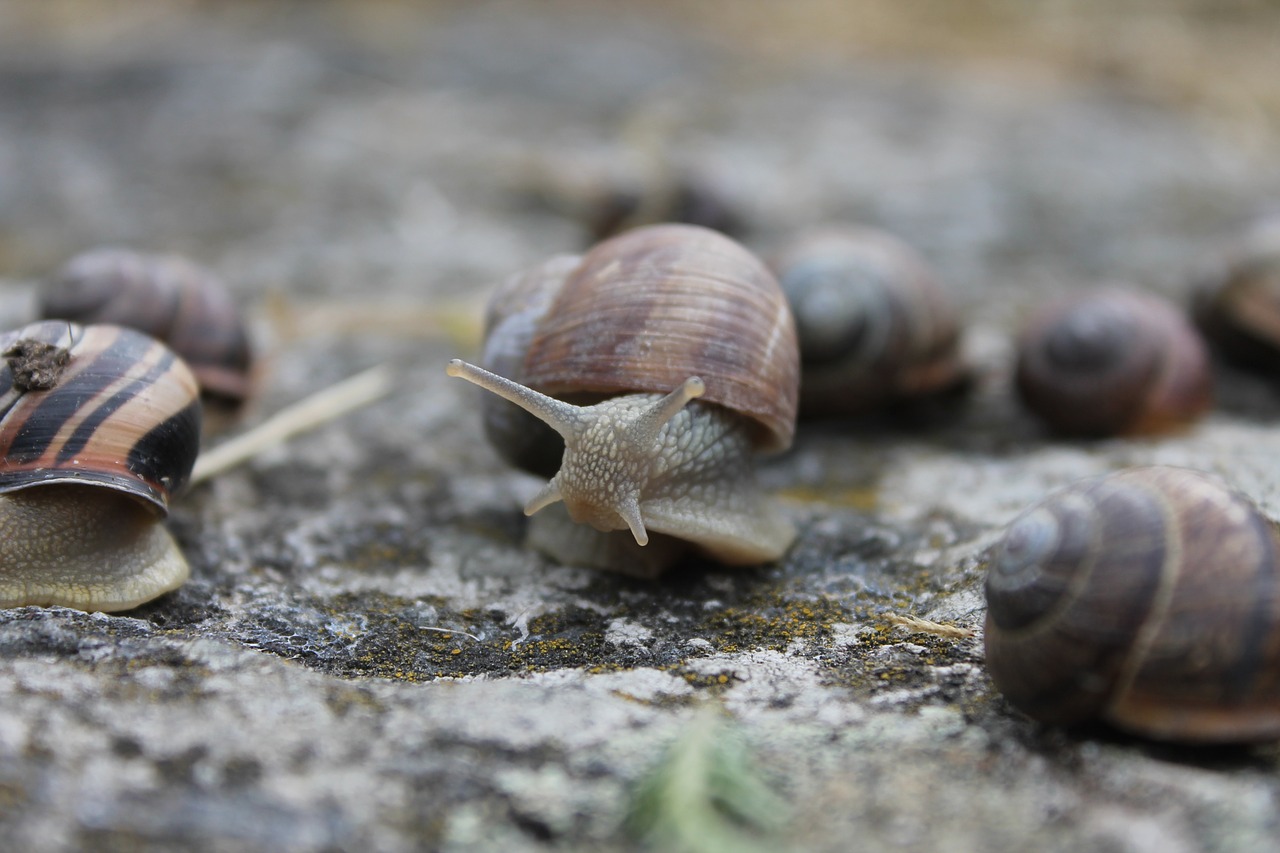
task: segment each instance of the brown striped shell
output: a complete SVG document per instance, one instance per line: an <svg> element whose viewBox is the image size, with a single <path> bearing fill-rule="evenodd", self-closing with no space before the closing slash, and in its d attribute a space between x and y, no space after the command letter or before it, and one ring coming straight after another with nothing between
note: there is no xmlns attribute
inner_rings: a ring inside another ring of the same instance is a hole
<svg viewBox="0 0 1280 853"><path fill-rule="evenodd" d="M862 413L881 406L924 398L962 387L970 374L959 353L960 329L955 305L932 269L913 248L893 235L875 228L831 227L798 236L770 261L795 314L802 361L801 416L844 415Z"/></svg>
<svg viewBox="0 0 1280 853"><path fill-rule="evenodd" d="M252 357L245 321L218 275L179 256L141 253L125 249L105 248L89 251L71 259L42 289L39 309L42 317L88 324L101 323L133 327L166 343L187 362L199 381L203 393L235 402L249 395Z"/></svg>
<svg viewBox="0 0 1280 853"><path fill-rule="evenodd" d="M706 386L704 401L716 403L753 421L758 447L769 452L785 449L792 440L798 398L799 360L794 323L789 307L774 277L758 258L730 238L702 227L666 224L635 229L595 245L564 279L531 340L519 381L552 396L587 393L651 392L666 394L690 376L701 376Z"/></svg>
<svg viewBox="0 0 1280 853"><path fill-rule="evenodd" d="M140 332L112 325L81 326L61 321L43 321L0 335L0 351L6 359L0 366L0 494L52 483L82 483L113 488L142 500L162 514L167 511L169 497L186 483L198 452L201 414L196 381L190 370L168 347ZM33 381L32 363L43 361L52 366L47 374Z"/></svg>
<svg viewBox="0 0 1280 853"><path fill-rule="evenodd" d="M1181 311L1160 297L1122 288L1103 288L1072 295L1044 307L1029 321L1018 341L1015 381L1018 393L1025 405L1055 431L1067 435L1090 436L1152 434L1185 425L1205 413L1212 401L1212 378L1206 345Z"/></svg>
<svg viewBox="0 0 1280 853"><path fill-rule="evenodd" d="M1246 741L1280 736L1280 540L1274 524L1245 499L1204 474L1181 468L1155 466L1127 470L1069 485L1014 520L992 554L985 587L988 609L985 633L987 667L996 686L1011 703L1035 719L1066 725L1097 719L1151 737L1192 741Z"/></svg>

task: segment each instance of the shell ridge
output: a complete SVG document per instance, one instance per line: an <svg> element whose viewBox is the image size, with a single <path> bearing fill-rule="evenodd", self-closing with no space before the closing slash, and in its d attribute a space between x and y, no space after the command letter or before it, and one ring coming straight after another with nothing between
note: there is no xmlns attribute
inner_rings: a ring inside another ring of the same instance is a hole
<svg viewBox="0 0 1280 853"><path fill-rule="evenodd" d="M5 432L12 430L11 438L0 447L5 466L30 464L45 454L68 424L84 416L83 402L92 399L119 379L107 372L94 370L94 366L103 358L126 358L131 350L129 341L116 339L102 351L86 359L73 358L54 392L38 392L40 397L23 395L28 407L16 402L10 414L17 418L11 425L6 417Z"/></svg>
<svg viewBox="0 0 1280 853"><path fill-rule="evenodd" d="M143 375L130 379L103 399L90 413L85 416L66 439L56 457L58 463L66 462L84 449L95 433L105 421L142 394L162 375L170 369L176 357L171 353L167 353Z"/></svg>
<svg viewBox="0 0 1280 853"><path fill-rule="evenodd" d="M1156 584L1145 617L1138 627L1124 659L1108 704L1108 709L1113 709L1127 700L1152 649L1157 646L1179 582L1184 568L1183 564L1184 550L1180 536L1165 535L1164 539L1165 549ZM1162 491L1143 489L1148 497L1160 508L1165 531L1173 529L1172 522L1178 518L1177 509Z"/></svg>

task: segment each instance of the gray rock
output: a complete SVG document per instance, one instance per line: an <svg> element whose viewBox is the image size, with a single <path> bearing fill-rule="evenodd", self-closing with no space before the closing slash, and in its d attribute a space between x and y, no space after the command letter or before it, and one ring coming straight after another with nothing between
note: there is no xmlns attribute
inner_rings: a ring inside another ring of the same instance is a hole
<svg viewBox="0 0 1280 853"><path fill-rule="evenodd" d="M194 568L184 589L121 616L24 607L0 612L0 825L11 848L27 850L631 850L636 792L707 705L723 708L759 779L785 805L773 844L803 850L1280 850L1276 745L1208 751L1147 743L1104 730L1058 731L1030 723L994 693L981 663L983 553L1006 521L1052 488L1077 477L1149 461L1210 469L1280 516L1280 407L1268 383L1224 372L1221 407L1195 429L1157 441L1060 442L1044 435L1009 395L1009 333L1026 308L1060 289L1118 276L1179 299L1189 273L1235 224L1277 197L1274 149L1260 153L1170 107L1111 89L866 60L834 65L755 61L633 8L624 27L573 4L443 9L388 29L342 29L320 4L287 5L288 18L236 3L118 29L87 8L75 31L54 32L0 6L0 320L25 322L39 277L82 248L112 243L186 252L223 273L252 313L265 356L262 388L247 423L371 363L390 362L399 377L394 395L190 491L170 521ZM503 276L552 253L582 248L582 177L629 179L652 161L625 131L655 137L658 154L715 182L747 222L746 242L765 252L805 225L849 217L889 227L922 249L957 291L981 373L973 400L936 421L903 424L888 417L802 428L794 449L763 467L802 535L780 564L742 571L698 564L657 584L551 565L522 546L522 506L539 483L506 468L481 441L471 389L444 377L447 358L474 355L483 294ZM979 634L954 640L892 627L890 613L955 623ZM713 849L710 827L691 849Z"/></svg>

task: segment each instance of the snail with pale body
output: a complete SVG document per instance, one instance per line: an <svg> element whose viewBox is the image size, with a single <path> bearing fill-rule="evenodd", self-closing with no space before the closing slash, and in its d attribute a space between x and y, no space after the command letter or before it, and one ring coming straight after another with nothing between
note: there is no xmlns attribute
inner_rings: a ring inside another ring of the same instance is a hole
<svg viewBox="0 0 1280 853"><path fill-rule="evenodd" d="M69 260L40 290L39 312L43 318L66 320L83 324L114 324L136 329L161 340L185 360L197 378L203 395L221 402L237 404L249 395L252 355L246 323L222 280L212 272L180 256L143 253L121 248L103 248L85 252Z"/></svg>
<svg viewBox="0 0 1280 853"><path fill-rule="evenodd" d="M561 562L592 565L644 576L659 574L689 544L723 564L755 564L780 558L794 538L794 527L755 483L752 455L787 448L793 436L799 361L792 316L775 280L760 261L730 238L697 226L661 225L633 230L599 244L581 258L561 256L508 281L491 300L484 361L504 376L455 360L447 370L517 405L533 418L496 399L487 403L486 430L492 442L514 463L552 478L525 508L528 515L548 507L532 520L530 540ZM548 512L561 507L578 526L538 521ZM554 431L538 437L535 417Z"/></svg>
<svg viewBox="0 0 1280 853"><path fill-rule="evenodd" d="M803 372L800 406L801 417L862 414L880 407L918 401L964 388L971 374L960 353L960 327L956 308L934 271L913 247L891 234L871 227L831 227L800 235L778 252L771 263L796 317Z"/></svg>
<svg viewBox="0 0 1280 853"><path fill-rule="evenodd" d="M134 607L182 584L189 574L187 562L163 524L170 496L186 483L198 452L201 412L196 380L183 361L163 345L142 333L115 326L46 321L0 335L0 536L0 606L59 605L92 611L115 611Z"/></svg>
<svg viewBox="0 0 1280 853"><path fill-rule="evenodd" d="M1119 728L1158 739L1209 742L1248 741L1280 737L1280 539L1275 525L1247 500L1206 475L1188 469L1154 466L1127 470L1071 484L1014 520L993 552L985 586L988 609L985 633L987 667L996 686L1018 709L1039 720L1061 725L1101 719Z"/></svg>
<svg viewBox="0 0 1280 853"><path fill-rule="evenodd" d="M1015 383L1022 402L1053 431L1065 435L1087 437L1155 434L1187 425L1204 413L1212 403L1213 386L1207 349L1199 334L1183 314L1163 298L1120 287L1095 289L1068 296L1042 307L1028 322L1018 341Z"/></svg>

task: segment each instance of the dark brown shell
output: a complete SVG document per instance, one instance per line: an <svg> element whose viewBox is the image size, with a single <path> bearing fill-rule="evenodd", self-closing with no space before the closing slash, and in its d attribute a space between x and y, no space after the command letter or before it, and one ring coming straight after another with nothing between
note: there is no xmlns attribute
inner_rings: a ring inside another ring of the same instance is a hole
<svg viewBox="0 0 1280 853"><path fill-rule="evenodd" d="M50 345L69 356L57 371L51 388L32 390L21 379L16 383L13 363L0 363L0 494L49 483L77 482L113 488L143 500L164 514L170 496L187 482L198 451L201 413L195 377L180 358L157 340L136 331L109 325L82 326L60 321L44 321L0 335L0 352L11 353L19 342L28 342L18 349L36 350L32 343Z"/></svg>
<svg viewBox="0 0 1280 853"><path fill-rule="evenodd" d="M699 226L666 224L635 229L597 244L566 278L531 343L524 367L525 384L553 396L576 393L669 392L691 376L702 376L707 388L703 401L720 404L757 422L760 448L775 451L788 447L793 436L799 386L799 359L794 323L787 302L772 274L758 258L730 238Z"/></svg>
<svg viewBox="0 0 1280 853"><path fill-rule="evenodd" d="M1280 218L1262 221L1248 232L1229 251L1220 266L1197 281L1192 294L1192 313L1196 323L1210 343L1228 359L1241 366L1273 373L1280 371Z"/></svg>
<svg viewBox="0 0 1280 853"><path fill-rule="evenodd" d="M831 228L801 236L777 254L771 264L795 314L802 360L801 415L857 414L886 404L922 398L960 387L969 375L959 353L960 330L956 308L930 266L913 248L891 234L874 228Z"/></svg>
<svg viewBox="0 0 1280 853"><path fill-rule="evenodd" d="M1206 346L1195 329L1175 307L1157 296L1116 288L1087 291L1048 305L1033 317L1019 337L1015 383L1024 404L1053 430L1066 435L1093 436L1155 433L1187 424L1207 410L1212 403L1212 378Z"/></svg>
<svg viewBox="0 0 1280 853"><path fill-rule="evenodd" d="M88 324L105 322L137 329L168 344L190 365L204 393L238 402L249 394L252 355L245 322L222 281L213 273L179 256L146 254L124 249L105 248L87 252L72 259L41 289L40 316Z"/></svg>
<svg viewBox="0 0 1280 853"><path fill-rule="evenodd" d="M992 555L987 579L986 664L996 687L1017 707L1036 719L1061 725L1101 719L1121 728L1156 738L1195 741L1247 741L1280 736L1280 541L1275 528L1250 502L1205 475L1186 469L1159 466L1132 469L1072 484L1015 519Z"/></svg>

